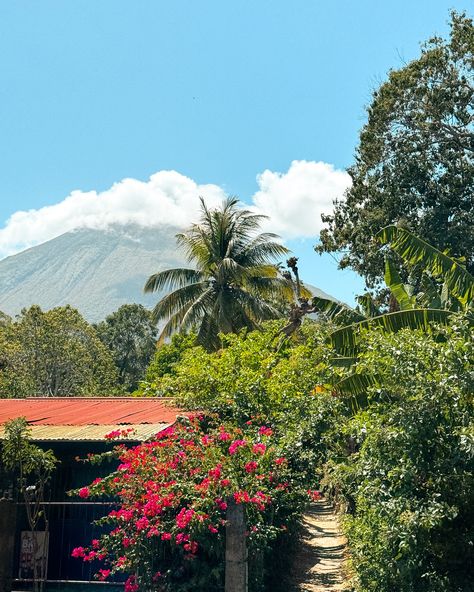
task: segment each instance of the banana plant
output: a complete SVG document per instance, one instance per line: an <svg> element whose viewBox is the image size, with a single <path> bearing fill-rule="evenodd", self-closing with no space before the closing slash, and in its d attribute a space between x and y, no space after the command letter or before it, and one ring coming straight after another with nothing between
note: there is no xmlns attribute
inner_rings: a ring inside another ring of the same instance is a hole
<svg viewBox="0 0 474 592"><path fill-rule="evenodd" d="M388 253L385 264L385 281L397 303L399 310L382 314L372 314L336 330L330 335L329 340L338 355L333 361L334 366L351 366L346 361L351 360L356 364L361 330L372 327L379 327L388 332L395 332L404 328L429 330L431 323L448 324L453 313L460 310L468 311L474 308L474 278L459 261L442 252L405 229L391 225L381 230L376 237L382 245L386 245L410 266L416 265L424 268L419 291L416 295L412 286L403 283L396 267ZM333 386L337 393L360 397L366 391L368 386L378 383L376 377L358 373L357 369Z"/></svg>

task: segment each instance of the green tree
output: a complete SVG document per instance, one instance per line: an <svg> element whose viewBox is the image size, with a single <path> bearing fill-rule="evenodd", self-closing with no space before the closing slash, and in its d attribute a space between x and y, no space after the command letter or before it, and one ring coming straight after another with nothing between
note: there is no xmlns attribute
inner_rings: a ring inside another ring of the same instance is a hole
<svg viewBox="0 0 474 592"><path fill-rule="evenodd" d="M56 308L44 313L38 306L33 306L29 309L23 311L16 321L0 328L0 397L56 396L107 395L117 392L117 374L110 352L97 336L94 330L77 311L69 306Z"/></svg>
<svg viewBox="0 0 474 592"><path fill-rule="evenodd" d="M384 258L373 238L380 229L391 224L403 226L442 251L448 249L452 257L464 257L467 271L474 272L474 24L463 14L452 13L450 39L435 37L423 45L420 57L398 70L389 71L388 79L373 95L373 100L368 110L368 121L362 130L355 163L349 170L353 185L347 192L344 200L335 203L333 213L322 217L328 226L321 234L321 242L315 249L320 252L343 251L340 268L351 267L364 276L370 288L378 287L384 275Z"/></svg>
<svg viewBox="0 0 474 592"><path fill-rule="evenodd" d="M152 360L146 371L146 381L151 382L155 381L166 375L174 375L176 366L182 358L184 352L196 345L196 335L192 333L191 334L177 333L172 336L170 343L162 344L157 348Z"/></svg>
<svg viewBox="0 0 474 592"><path fill-rule="evenodd" d="M37 545L36 533L41 525L43 532L48 532L49 525L45 500L46 489L58 461L51 450L44 450L30 443L30 431L25 417L19 417L6 423L4 427L4 439L2 445L1 458L4 469L14 476L16 480L17 492L24 501L29 528L33 534L33 544ZM45 564L38 574L37 562L33 561L33 583L35 591L44 589ZM32 555L36 557L36 549Z"/></svg>
<svg viewBox="0 0 474 592"><path fill-rule="evenodd" d="M179 329L186 330L197 328L197 341L209 349L217 349L220 345L219 333L237 332L243 328L254 329L261 321L281 316L270 300L284 297L291 291L288 281L279 276L278 268L271 261L289 251L276 241L278 237L271 233L257 234L261 222L264 217L238 208L238 200L229 197L219 209L210 210L201 198L201 218L199 223L194 224L185 232L177 235L178 246L183 247L189 261L195 264L196 269L185 268L165 270L151 276L146 283L144 292L153 292L164 289L175 289L157 304L153 312L154 321L167 320L161 334L161 340Z"/></svg>
<svg viewBox="0 0 474 592"><path fill-rule="evenodd" d="M151 314L145 307L139 304L125 304L96 326L98 336L111 352L118 371L120 384L124 386L127 391L134 391L138 386L139 381L144 378L146 369L155 350L157 334L156 326L152 321Z"/></svg>

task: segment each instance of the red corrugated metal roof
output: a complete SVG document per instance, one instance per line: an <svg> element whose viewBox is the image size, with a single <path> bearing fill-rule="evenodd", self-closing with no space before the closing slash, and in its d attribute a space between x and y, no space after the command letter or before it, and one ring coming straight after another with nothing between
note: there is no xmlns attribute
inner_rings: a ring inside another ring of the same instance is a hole
<svg viewBox="0 0 474 592"><path fill-rule="evenodd" d="M156 398L136 398L132 397L52 398L6 399L0 399L0 425L11 419L24 416L31 425L69 425L73 426L119 424L130 425L158 423L174 423L177 415L182 415L184 411L172 405L170 399Z"/></svg>

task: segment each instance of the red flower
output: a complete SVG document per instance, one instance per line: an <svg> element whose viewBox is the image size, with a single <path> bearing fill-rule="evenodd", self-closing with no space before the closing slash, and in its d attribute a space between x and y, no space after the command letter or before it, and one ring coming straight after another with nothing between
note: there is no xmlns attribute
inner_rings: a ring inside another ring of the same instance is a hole
<svg viewBox="0 0 474 592"><path fill-rule="evenodd" d="M109 569L100 569L98 573L98 579L102 581L106 580L110 575L111 574L111 570Z"/></svg>
<svg viewBox="0 0 474 592"><path fill-rule="evenodd" d="M209 477L216 479L219 479L221 475L222 470L222 464L219 463L215 468L209 470L208 473Z"/></svg>
<svg viewBox="0 0 474 592"><path fill-rule="evenodd" d="M149 521L147 517L144 516L137 520L135 524L137 530L142 530L146 529L149 525Z"/></svg>
<svg viewBox="0 0 474 592"><path fill-rule="evenodd" d="M246 463L245 467L245 471L248 473L252 473L256 471L257 467L258 467L257 462L253 461L249 461L251 462Z"/></svg>
<svg viewBox="0 0 474 592"><path fill-rule="evenodd" d="M243 503L247 503L251 501L249 493L246 491L238 491L233 494L235 502L239 504Z"/></svg>
<svg viewBox="0 0 474 592"><path fill-rule="evenodd" d="M183 546L184 550L185 550L193 554L196 554L198 549L198 543L194 541L190 541Z"/></svg>
<svg viewBox="0 0 474 592"><path fill-rule="evenodd" d="M193 509L189 508L191 509L182 508L179 513L176 517L176 522L177 526L181 529L185 529L186 527L192 519L195 513Z"/></svg>
<svg viewBox="0 0 474 592"><path fill-rule="evenodd" d="M229 453L230 455L234 455L240 446L241 447L242 447L246 445L248 443L244 440L234 440L229 447Z"/></svg>
<svg viewBox="0 0 474 592"><path fill-rule="evenodd" d="M90 494L90 491L88 487L84 487L80 489L78 493L80 498L88 498Z"/></svg>
<svg viewBox="0 0 474 592"><path fill-rule="evenodd" d="M253 452L256 454L262 455L265 453L266 449L267 448L265 444L261 443L258 443L253 445Z"/></svg>
<svg viewBox="0 0 474 592"><path fill-rule="evenodd" d="M227 503L220 498L218 498L215 500L217 505L221 511L226 511L227 509Z"/></svg>
<svg viewBox="0 0 474 592"><path fill-rule="evenodd" d="M131 574L125 583L125 592L138 592L139 587L136 581L136 576L132 575Z"/></svg>
<svg viewBox="0 0 474 592"><path fill-rule="evenodd" d="M113 431L105 435L105 439L110 440L118 438L121 434L120 430L113 430Z"/></svg>
<svg viewBox="0 0 474 592"><path fill-rule="evenodd" d="M273 434L273 430L271 428L264 426L263 426L259 428L258 433L261 435L270 436Z"/></svg>
<svg viewBox="0 0 474 592"><path fill-rule="evenodd" d="M85 549L82 547L77 547L73 549L71 553L71 556L77 558L83 558L85 555Z"/></svg>
<svg viewBox="0 0 474 592"><path fill-rule="evenodd" d="M275 459L275 464L277 465L281 465L288 461L287 460L285 457L280 457Z"/></svg>

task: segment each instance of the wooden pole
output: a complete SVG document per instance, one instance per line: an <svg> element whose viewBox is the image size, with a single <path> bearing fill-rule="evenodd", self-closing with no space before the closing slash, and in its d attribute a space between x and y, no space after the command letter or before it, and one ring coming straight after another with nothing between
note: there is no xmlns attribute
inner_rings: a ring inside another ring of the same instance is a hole
<svg viewBox="0 0 474 592"><path fill-rule="evenodd" d="M243 505L237 504L231 495L227 500L226 544L225 561L225 592L248 592L248 573L246 537L246 528Z"/></svg>

